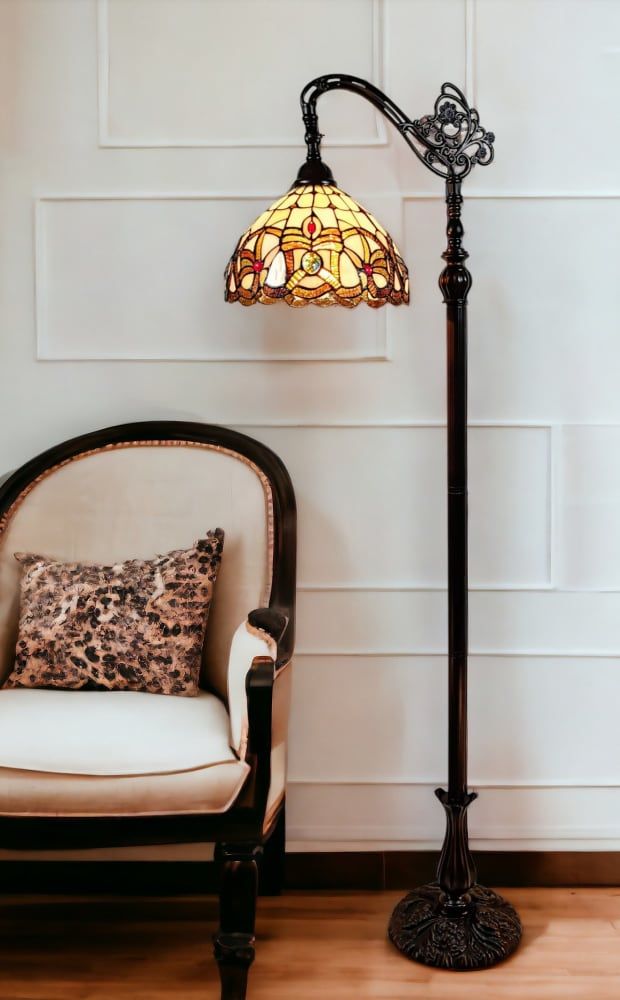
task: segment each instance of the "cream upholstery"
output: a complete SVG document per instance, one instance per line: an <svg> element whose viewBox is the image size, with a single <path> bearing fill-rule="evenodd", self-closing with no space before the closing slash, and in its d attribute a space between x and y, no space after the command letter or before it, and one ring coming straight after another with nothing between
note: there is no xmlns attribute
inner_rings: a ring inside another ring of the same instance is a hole
<svg viewBox="0 0 620 1000"><path fill-rule="evenodd" d="M206 445L156 444L107 448L74 460L43 477L21 501L0 538L0 680L6 677L12 665L16 635L18 603L18 567L12 555L16 551L32 551L60 559L108 563L130 558L145 558L174 549L188 547L209 528L224 527L226 536L222 566L218 579L208 630L205 656L206 682L226 698L228 659L233 633L251 609L267 604L270 588L271 494L267 481L254 466L238 456Z"/></svg>
<svg viewBox="0 0 620 1000"><path fill-rule="evenodd" d="M215 695L202 691L197 698L170 697L134 692L121 692L8 689L0 691L0 813L28 815L104 815L226 811L240 792L250 767L239 760L229 747L229 721L225 707Z"/></svg>
<svg viewBox="0 0 620 1000"><path fill-rule="evenodd" d="M259 633L249 627L246 620L235 631L231 646L228 670L228 700L231 730L231 744L241 757L245 758L248 725L247 704L245 681L254 657L267 656L274 659L276 655L276 643L265 633Z"/></svg>
<svg viewBox="0 0 620 1000"><path fill-rule="evenodd" d="M227 713L225 708L215 695L202 691L197 698L168 696L126 691L82 691L15 688L0 690L0 766L60 773L110 776L177 772L234 760L235 756L229 746Z"/></svg>
<svg viewBox="0 0 620 1000"><path fill-rule="evenodd" d="M247 703L245 692L245 679L254 657L265 656L273 659L276 654L276 644L267 634L258 632L244 622L234 634L229 663L228 679L231 728L231 744L244 760L247 747L247 732L248 728ZM277 672L274 684L272 707L271 779L264 827L269 827L273 813L283 798L285 791L287 755L286 751L287 731L291 694L291 671L289 663Z"/></svg>

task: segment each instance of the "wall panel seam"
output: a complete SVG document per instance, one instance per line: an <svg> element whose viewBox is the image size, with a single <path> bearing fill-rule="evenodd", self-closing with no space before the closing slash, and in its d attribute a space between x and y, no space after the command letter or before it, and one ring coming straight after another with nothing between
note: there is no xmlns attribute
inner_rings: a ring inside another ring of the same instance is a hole
<svg viewBox="0 0 620 1000"><path fill-rule="evenodd" d="M465 49L465 95L471 107L477 107L476 43L476 0L465 0L465 35L464 39Z"/></svg>
<svg viewBox="0 0 620 1000"><path fill-rule="evenodd" d="M427 788L432 790L445 780L445 775L434 779L414 779L389 776L374 779L352 777L336 778L289 777L287 781L288 786L317 787L384 787ZM508 790L579 790L600 789L620 792L620 783L595 781L589 782L582 781L576 782L567 780L545 781L491 781L470 779L468 783L473 789Z"/></svg>
<svg viewBox="0 0 620 1000"><path fill-rule="evenodd" d="M422 827L416 830L401 825L393 826L374 826L354 824L344 824L340 826L302 825L287 826L287 835L291 842L319 842L324 841L361 843L366 841L390 843L421 843L441 846L441 837L438 831L430 827ZM620 827L575 827L547 825L539 828L535 827L522 828L509 826L492 828L472 825L470 836L472 842L519 841L589 841L602 842L615 841L620 838Z"/></svg>
<svg viewBox="0 0 620 1000"><path fill-rule="evenodd" d="M167 199L186 200L259 200L272 201L282 195L282 189L237 189L217 188L213 189L167 190L138 188L132 191L123 190L115 191L88 190L77 192L50 191L40 195L40 200L59 201L80 199L91 200L163 200ZM551 201L594 200L620 200L620 190L607 191L597 190L572 191L557 189L553 191L508 191L476 188L464 191L466 200L547 200ZM432 201L445 202L443 191L429 190L375 189L358 192L359 199L362 203L370 198L400 198L403 202Z"/></svg>
<svg viewBox="0 0 620 1000"><path fill-rule="evenodd" d="M469 658L497 658L570 659L588 660L595 659L620 660L620 650L582 650L552 648L548 649L527 649L507 648L486 650L470 647ZM351 649L347 650L337 649L306 649L302 648L295 651L295 657L364 658L380 658L384 659L397 658L416 658L447 657L447 650L427 649L393 649L367 650Z"/></svg>
<svg viewBox="0 0 620 1000"><path fill-rule="evenodd" d="M527 189L516 190L486 189L481 187L464 190L465 201L476 200L540 200L545 201L616 200L620 199L620 190L614 189L609 190L591 189L578 190L557 188L553 190ZM399 193L404 201L439 201L444 202L445 198L442 192L427 190L412 190L402 189ZM385 195L389 192L378 191L372 191L375 196Z"/></svg>
<svg viewBox="0 0 620 1000"><path fill-rule="evenodd" d="M559 460L561 428L557 426L551 426L549 430L550 440L550 463L549 486L550 495L549 552L549 578L551 585L561 593L563 588L557 586L559 559L559 514L560 506L559 483Z"/></svg>

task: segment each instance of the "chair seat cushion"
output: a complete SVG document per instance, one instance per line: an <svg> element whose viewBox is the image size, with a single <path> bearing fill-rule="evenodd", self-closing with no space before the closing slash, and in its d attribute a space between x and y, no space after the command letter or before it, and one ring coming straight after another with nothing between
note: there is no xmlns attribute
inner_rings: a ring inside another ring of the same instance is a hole
<svg viewBox="0 0 620 1000"><path fill-rule="evenodd" d="M215 695L203 691L195 698L164 697L142 692L72 691L71 690L0 689L0 814L43 815L133 815L227 811L239 793L250 769L234 755L229 745L229 718L225 707Z"/></svg>

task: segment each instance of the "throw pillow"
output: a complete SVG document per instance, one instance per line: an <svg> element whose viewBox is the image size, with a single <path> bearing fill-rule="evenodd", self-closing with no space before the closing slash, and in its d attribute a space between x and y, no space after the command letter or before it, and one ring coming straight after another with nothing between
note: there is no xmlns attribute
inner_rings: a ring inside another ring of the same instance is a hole
<svg viewBox="0 0 620 1000"><path fill-rule="evenodd" d="M15 553L22 567L19 629L14 668L6 683L6 687L36 687L121 689L173 695L197 695L202 652L209 611L223 548L224 532L217 528L187 550L176 550L149 560L132 559L110 566L55 561L36 554Z"/></svg>

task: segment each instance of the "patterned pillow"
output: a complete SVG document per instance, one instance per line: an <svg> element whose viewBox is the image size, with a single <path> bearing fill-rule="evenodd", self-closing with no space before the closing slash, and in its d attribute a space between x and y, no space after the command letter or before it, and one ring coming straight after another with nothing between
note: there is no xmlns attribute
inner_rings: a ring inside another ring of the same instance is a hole
<svg viewBox="0 0 620 1000"><path fill-rule="evenodd" d="M202 652L207 620L224 542L224 532L218 528L187 550L177 550L150 560L133 559L111 566L56 562L38 555L15 553L22 567L19 630L14 668L5 685L9 687L96 688L134 690L173 695L197 695Z"/></svg>

